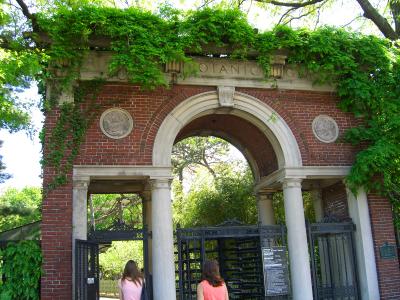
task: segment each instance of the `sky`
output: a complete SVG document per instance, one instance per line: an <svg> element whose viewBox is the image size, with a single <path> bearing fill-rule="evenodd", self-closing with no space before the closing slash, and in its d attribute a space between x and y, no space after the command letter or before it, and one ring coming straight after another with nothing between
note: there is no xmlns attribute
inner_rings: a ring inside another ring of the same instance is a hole
<svg viewBox="0 0 400 300"><path fill-rule="evenodd" d="M0 185L0 194L6 189L10 187L21 188L25 186L41 186L42 181L40 177L41 171L40 163L41 153L40 155L41 147L38 137L38 133L42 126L43 116L38 108L33 108L31 115L36 132L32 140L24 132L20 132L11 134L4 130L0 130L0 140L3 140L3 145L0 149L0 153L3 157L2 161L6 166L6 172L12 175L13 177ZM361 13L360 9L356 1L344 0L342 1L336 1L336 7L333 7L323 13L320 18L325 24L341 26L350 22L357 14ZM253 5L248 15L250 22L262 31L271 27L271 21L275 19L256 9L255 10ZM39 98L37 89L34 85L32 88L24 92L23 97L30 99L35 99L38 104ZM172 2L178 3L178 7L186 9L190 8L189 1L181 1L177 0ZM361 27L360 23L352 23L352 29L357 30Z"/></svg>
<svg viewBox="0 0 400 300"><path fill-rule="evenodd" d="M0 138L3 142L0 153L3 157L2 160L6 167L5 171L13 176L13 177L2 184L0 184L0 194L6 189L10 187L21 188L25 186L41 186L42 182L40 177L41 171L40 163L41 153L41 145L39 141L38 135L42 127L43 115L38 107L32 107L31 112L31 118L36 132L35 133L32 140L25 132L10 133L5 130L0 130ZM26 91L20 96L27 99L33 99L35 103L39 103L39 97L36 85Z"/></svg>

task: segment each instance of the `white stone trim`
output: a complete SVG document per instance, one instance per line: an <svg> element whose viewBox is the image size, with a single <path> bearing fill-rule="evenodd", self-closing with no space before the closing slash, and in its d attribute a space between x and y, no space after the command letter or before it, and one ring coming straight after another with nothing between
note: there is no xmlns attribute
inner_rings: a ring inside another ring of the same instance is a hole
<svg viewBox="0 0 400 300"><path fill-rule="evenodd" d="M349 214L356 227L355 236L355 243L357 263L361 297L362 300L371 300L380 299L379 287L374 248L374 247L368 204L367 194L363 189L359 189L356 196L347 188L347 195Z"/></svg>
<svg viewBox="0 0 400 300"><path fill-rule="evenodd" d="M86 176L83 176L78 179L73 180L73 190L72 199L73 203L72 208L72 291L73 299L75 299L75 270L75 239L87 240L87 199L88 187L90 182L90 178Z"/></svg>
<svg viewBox="0 0 400 300"><path fill-rule="evenodd" d="M163 178L172 178L172 172L171 167L160 167L137 165L138 166L124 165L75 165L73 169L73 181L79 180L82 178L94 179L92 178L101 179L135 179L148 178L152 179Z"/></svg>
<svg viewBox="0 0 400 300"><path fill-rule="evenodd" d="M291 276L291 283L293 300L313 300L313 293L311 279L311 274L305 221L301 185L301 179L295 178L291 178L284 181L283 190L285 214L285 219L287 230L287 236L289 255L289 264Z"/></svg>
<svg viewBox="0 0 400 300"><path fill-rule="evenodd" d="M221 107L233 107L234 105L234 99L235 87L231 86L218 86L217 89L218 93L219 103Z"/></svg>
<svg viewBox="0 0 400 300"><path fill-rule="evenodd" d="M332 143L337 140L337 139L339 135L339 128L335 119L327 115L317 115L319 116L315 117L312 123L312 130L315 137L320 141L324 143ZM333 125L333 131L329 130L332 129L332 128L325 129L325 134L327 130L328 132L328 138L327 138L320 136L316 128L317 127L319 122L329 122Z"/></svg>
<svg viewBox="0 0 400 300"><path fill-rule="evenodd" d="M281 183L287 178L310 179L318 179L339 178L343 178L347 176L350 172L351 166L305 166L296 168L290 167L285 167L278 170L268 175L269 176L262 177L255 187L256 192L269 187L277 183Z"/></svg>
<svg viewBox="0 0 400 300"><path fill-rule="evenodd" d="M214 78L196 77L184 78L178 77L176 83L179 85L213 86L228 85L233 85L237 87L244 87L257 88L268 89L291 90L302 90L306 91L327 92L335 92L336 88L333 86L325 84L323 85L313 84L312 80L304 78L288 79L265 79L261 80L253 79L255 80L248 79ZM171 79L171 75L165 74L168 83Z"/></svg>
<svg viewBox="0 0 400 300"><path fill-rule="evenodd" d="M186 76L176 76L184 64L172 66L170 63L167 68L172 73L163 73L167 82L175 81L176 84L189 85L212 86L226 86L247 87L269 89L296 90L307 90L312 91L335 92L336 86L327 84L321 85L315 84L312 78L303 77L299 76L299 71L296 66L288 65L284 66L283 55L276 55L273 59L272 66L278 66L279 72L283 71L282 78L265 78L263 70L256 61L248 60L235 60L218 58L192 57L193 60L199 64L199 69L196 75ZM107 81L120 82L128 82L126 72L122 71L111 78L108 71L108 65L111 59L112 52L108 51L90 51L84 60L80 73L80 80L91 80L97 78L101 78ZM247 72L234 75L224 72L218 75L214 72L208 73L200 70L203 63L210 64L219 64L224 63L237 65L241 68L247 68Z"/></svg>
<svg viewBox="0 0 400 300"><path fill-rule="evenodd" d="M271 193L259 193L258 192L257 197L258 220L262 225L274 225L276 224L274 215L273 200L273 194Z"/></svg>
<svg viewBox="0 0 400 300"><path fill-rule="evenodd" d="M99 123L101 130L103 134L112 139L121 139L129 135L132 131L134 126L134 122L132 117L130 113L124 109L115 107L106 110L102 113L100 119ZM112 135L108 133L105 127L104 129L104 124L105 118L108 116L106 115L112 112L118 112L126 116L126 117L128 121L128 128L126 131L119 135Z"/></svg>
<svg viewBox="0 0 400 300"><path fill-rule="evenodd" d="M269 106L257 99L247 94L235 92L234 97L234 107L229 112L225 112L245 119L260 129L265 135L271 143L277 157L279 166L298 167L302 166L301 154L296 140L291 130L284 120ZM201 116L218 113L219 111L219 104L218 95L216 91L199 94L189 98L177 106L173 110L163 121L157 133L153 148L153 166L165 166L169 167L171 164L171 154L173 145L176 137L181 129L191 121Z"/></svg>

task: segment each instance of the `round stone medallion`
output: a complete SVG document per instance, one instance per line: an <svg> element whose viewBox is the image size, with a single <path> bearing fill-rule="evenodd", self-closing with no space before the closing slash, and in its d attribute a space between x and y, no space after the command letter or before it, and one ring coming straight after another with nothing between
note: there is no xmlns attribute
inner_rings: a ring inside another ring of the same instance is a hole
<svg viewBox="0 0 400 300"><path fill-rule="evenodd" d="M326 115L319 115L313 120L312 125L313 132L316 138L322 142L327 143L331 143L335 141L338 137L339 135L339 129L337 124L335 120L332 118Z"/></svg>
<svg viewBox="0 0 400 300"><path fill-rule="evenodd" d="M107 136L114 139L120 139L125 137L130 134L133 128L133 120L131 115L126 111L122 109L118 108L112 108L103 112L100 119L100 126L103 133Z"/></svg>

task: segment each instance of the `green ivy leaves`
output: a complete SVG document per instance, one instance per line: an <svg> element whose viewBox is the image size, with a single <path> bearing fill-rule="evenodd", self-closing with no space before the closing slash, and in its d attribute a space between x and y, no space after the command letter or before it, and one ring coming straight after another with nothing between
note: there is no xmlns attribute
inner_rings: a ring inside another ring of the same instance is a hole
<svg viewBox="0 0 400 300"><path fill-rule="evenodd" d="M10 244L4 249L0 251L0 274L5 280L0 290L0 299L5 300L21 299L22 300L39 300L39 289L40 279L42 272L41 268L42 258L41 250L39 244L35 241L23 241L16 244Z"/></svg>

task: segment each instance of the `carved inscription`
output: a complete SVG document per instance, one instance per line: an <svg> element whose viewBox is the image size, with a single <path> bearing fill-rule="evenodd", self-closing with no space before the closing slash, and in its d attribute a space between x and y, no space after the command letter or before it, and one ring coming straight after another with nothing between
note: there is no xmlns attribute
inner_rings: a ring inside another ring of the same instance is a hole
<svg viewBox="0 0 400 300"><path fill-rule="evenodd" d="M200 59L198 58L194 60L198 63L198 76L203 77L213 77L236 78L259 79L263 79L264 75L263 71L256 62L247 61L237 61L225 59L216 59L212 60L208 59Z"/></svg>

